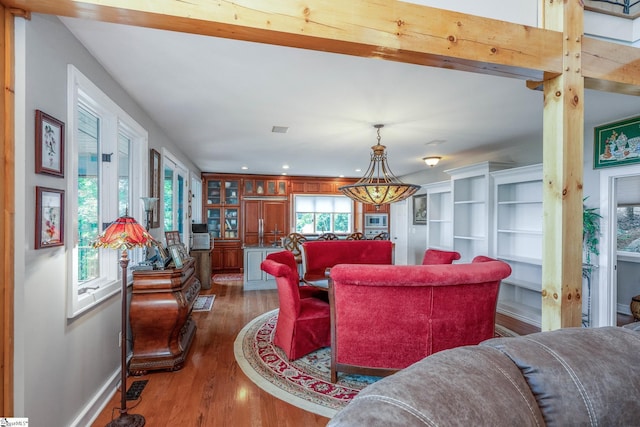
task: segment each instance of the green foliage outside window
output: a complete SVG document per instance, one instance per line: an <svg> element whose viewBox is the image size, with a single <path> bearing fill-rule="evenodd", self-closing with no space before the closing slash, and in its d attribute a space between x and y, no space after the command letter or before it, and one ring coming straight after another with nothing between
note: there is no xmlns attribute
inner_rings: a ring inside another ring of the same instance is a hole
<svg viewBox="0 0 640 427"><path fill-rule="evenodd" d="M351 231L350 226L351 221L350 220L350 214L344 213L339 214L334 214L334 232L341 233L348 233Z"/></svg>
<svg viewBox="0 0 640 427"><path fill-rule="evenodd" d="M297 213L296 220L296 232L303 234L307 233L307 234L311 233L313 229L314 217L314 213Z"/></svg>
<svg viewBox="0 0 640 427"><path fill-rule="evenodd" d="M626 206L617 208L617 250L628 252L640 253L640 206Z"/></svg>
<svg viewBox="0 0 640 427"><path fill-rule="evenodd" d="M316 223L315 232L321 234L327 232L332 232L331 221L331 214L327 213L320 213L316 215Z"/></svg>
<svg viewBox="0 0 640 427"><path fill-rule="evenodd" d="M171 203L164 203L164 230L175 230L173 223L173 208ZM171 175L171 179L164 179L164 201L173 201L173 181Z"/></svg>
<svg viewBox="0 0 640 427"><path fill-rule="evenodd" d="M80 282L91 280L99 276L98 249L92 248L91 244L99 233L98 214L98 180L97 176L90 176L86 177L79 177L78 183L78 277Z"/></svg>

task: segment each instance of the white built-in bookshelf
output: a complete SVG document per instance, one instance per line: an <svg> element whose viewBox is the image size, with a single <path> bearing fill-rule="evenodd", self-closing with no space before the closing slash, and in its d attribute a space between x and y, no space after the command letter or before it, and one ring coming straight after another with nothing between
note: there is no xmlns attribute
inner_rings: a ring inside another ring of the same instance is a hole
<svg viewBox="0 0 640 427"><path fill-rule="evenodd" d="M542 164L491 172L494 185L493 193L495 198L493 256L510 264L513 273L502 281L497 311L538 326L541 322L542 245L542 223L543 219L542 200Z"/></svg>
<svg viewBox="0 0 640 427"><path fill-rule="evenodd" d="M453 247L453 226L451 181L445 181L443 182L433 183L425 186L427 193L427 247L442 250L451 250Z"/></svg>
<svg viewBox="0 0 640 427"><path fill-rule="evenodd" d="M504 169L511 166L503 163L484 162L473 165L445 171L451 176L453 207L453 249L461 254L461 262L470 262L475 256L482 255L489 256L492 241L494 237L492 232L493 228L493 185L491 172Z"/></svg>

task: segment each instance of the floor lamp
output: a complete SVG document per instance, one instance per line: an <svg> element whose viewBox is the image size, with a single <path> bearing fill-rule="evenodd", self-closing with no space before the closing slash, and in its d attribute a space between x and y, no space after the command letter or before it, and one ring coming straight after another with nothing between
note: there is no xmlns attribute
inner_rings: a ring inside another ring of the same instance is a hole
<svg viewBox="0 0 640 427"><path fill-rule="evenodd" d="M93 243L93 248L101 248L118 249L122 251L119 263L122 270L122 281L121 336L121 397L120 416L109 423L106 427L125 426L133 426L137 427L145 425L145 420L143 416L138 414L128 414L126 404L127 350L127 268L129 263L128 254L128 249L150 246L154 241L150 234L133 218L126 214L115 220Z"/></svg>

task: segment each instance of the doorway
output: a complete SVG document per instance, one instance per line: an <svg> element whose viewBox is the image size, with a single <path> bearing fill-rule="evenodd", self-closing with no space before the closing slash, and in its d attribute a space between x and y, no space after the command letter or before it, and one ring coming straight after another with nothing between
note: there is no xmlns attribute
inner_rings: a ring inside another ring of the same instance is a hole
<svg viewBox="0 0 640 427"><path fill-rule="evenodd" d="M594 290L594 319L593 326L612 326L617 324L618 313L626 316L629 312L628 307L632 297L640 293L640 238L633 229L634 215L640 214L640 166L629 166L602 171L600 175L600 199L601 229L598 283Z"/></svg>

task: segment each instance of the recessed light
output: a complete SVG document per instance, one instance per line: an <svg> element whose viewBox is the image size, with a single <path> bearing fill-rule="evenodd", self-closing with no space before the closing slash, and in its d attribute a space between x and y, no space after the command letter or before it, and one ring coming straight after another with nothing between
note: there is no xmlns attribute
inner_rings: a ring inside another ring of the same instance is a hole
<svg viewBox="0 0 640 427"><path fill-rule="evenodd" d="M288 174L286 172L282 172L281 175L285 176Z"/></svg>
<svg viewBox="0 0 640 427"><path fill-rule="evenodd" d="M282 166L282 169L289 169L290 168L289 165L286 164Z"/></svg>
<svg viewBox="0 0 640 427"><path fill-rule="evenodd" d="M341 174L340 173L339 178L344 178L344 176L345 175Z"/></svg>
<svg viewBox="0 0 640 427"><path fill-rule="evenodd" d="M285 126L273 126L272 129L272 133L283 133L283 134L288 132L289 127Z"/></svg>
<svg viewBox="0 0 640 427"><path fill-rule="evenodd" d="M243 170L247 170L250 169L246 166L242 166L241 169Z"/></svg>
<svg viewBox="0 0 640 427"><path fill-rule="evenodd" d="M356 170L355 168L355 172L361 172L361 169L357 168Z"/></svg>

